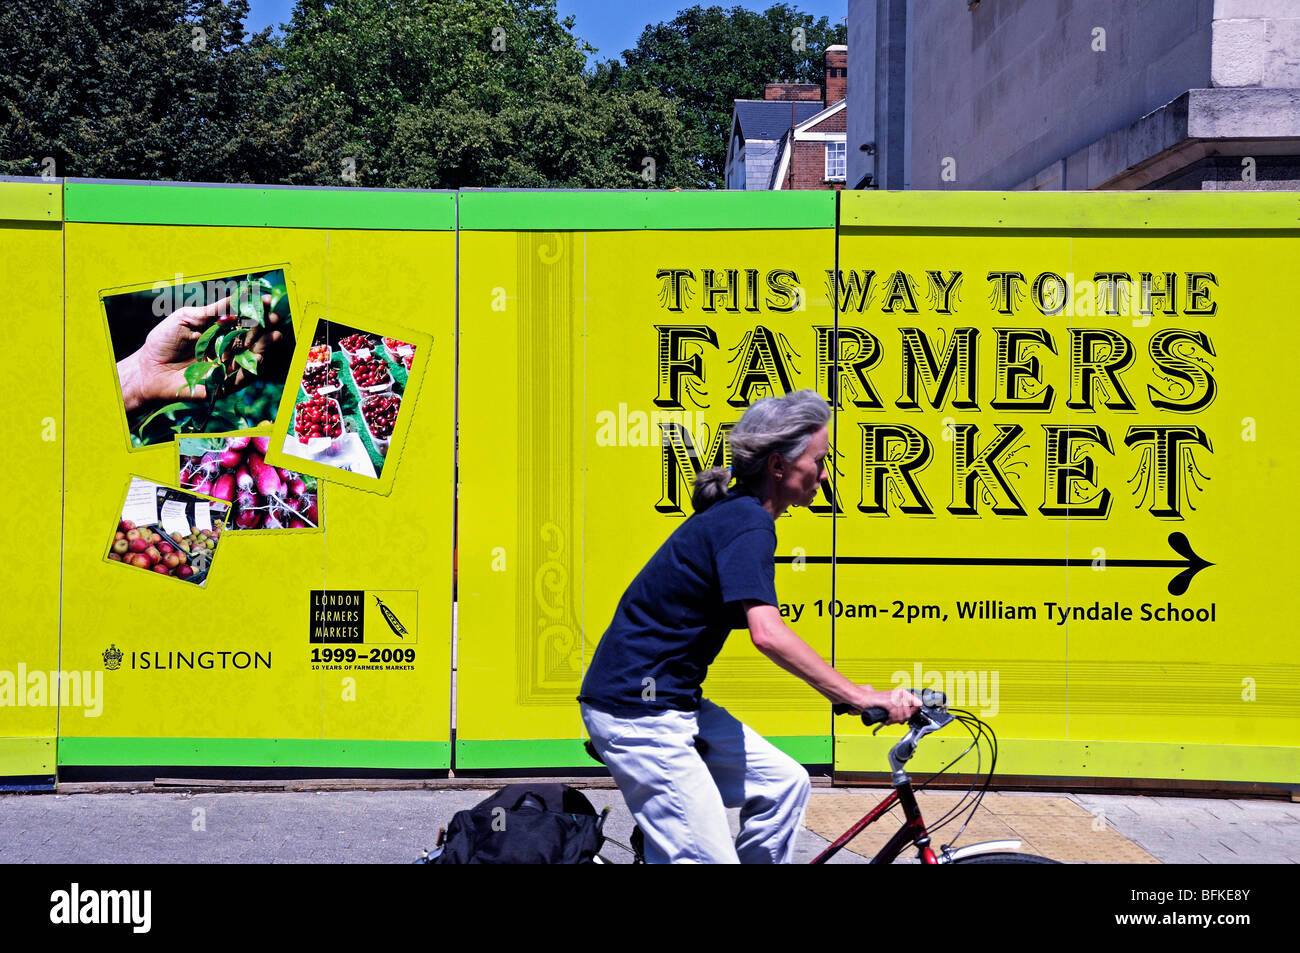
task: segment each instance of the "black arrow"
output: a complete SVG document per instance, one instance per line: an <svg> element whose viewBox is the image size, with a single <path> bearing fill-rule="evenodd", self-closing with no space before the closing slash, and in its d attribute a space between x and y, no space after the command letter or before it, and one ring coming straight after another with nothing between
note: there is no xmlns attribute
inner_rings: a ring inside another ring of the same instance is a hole
<svg viewBox="0 0 1300 953"><path fill-rule="evenodd" d="M795 563L860 565L991 566L1052 567L1091 566L1095 560L1091 558L950 557L831 556L776 556L775 561L779 563ZM1179 596L1185 593L1193 577L1203 569L1213 565L1195 553L1183 532L1173 532L1168 538L1169 544L1183 559L1105 559L1106 567L1159 567L1178 568L1182 570L1170 580L1167 588L1171 595Z"/></svg>

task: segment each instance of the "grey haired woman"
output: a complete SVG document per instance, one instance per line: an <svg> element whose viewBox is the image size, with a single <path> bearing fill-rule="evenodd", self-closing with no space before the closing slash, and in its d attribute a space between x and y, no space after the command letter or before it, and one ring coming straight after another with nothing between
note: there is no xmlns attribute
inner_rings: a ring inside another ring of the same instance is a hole
<svg viewBox="0 0 1300 953"><path fill-rule="evenodd" d="M855 684L838 672L781 620L774 580L775 522L789 507L810 505L825 479L830 407L815 391L803 390L754 402L726 437L733 464L701 472L694 483L693 512L667 539L630 584L592 658L579 695L582 718L598 755L609 769L644 835L647 862L789 863L811 788L807 772L793 759L702 695L702 681L732 629L747 628L755 647L782 668L804 680L833 703L846 703L859 712L874 705L888 710L890 724L906 721L918 705L914 697ZM726 807L740 807L740 833L733 841L726 816Z"/></svg>

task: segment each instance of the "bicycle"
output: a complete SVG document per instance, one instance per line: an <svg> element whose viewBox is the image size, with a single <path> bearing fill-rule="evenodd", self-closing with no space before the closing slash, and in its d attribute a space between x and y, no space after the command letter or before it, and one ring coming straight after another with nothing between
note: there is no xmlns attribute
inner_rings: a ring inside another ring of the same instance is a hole
<svg viewBox="0 0 1300 953"><path fill-rule="evenodd" d="M824 864L866 828L900 803L904 811L904 824L868 863L875 864L891 863L910 846L914 847L922 864L1055 864L1060 862L1032 854L1019 853L1020 840L989 841L954 849L952 845L969 824L990 786L997 760L997 739L990 726L970 712L960 709L949 710L944 693L928 689L911 691L921 699L921 706L908 722L909 731L889 750L893 792L814 858L810 864ZM950 763L915 789L920 791L975 749L978 763L970 787L955 806L929 827L921 815L911 780L905 768L923 737L944 728L955 720L971 733L972 743ZM950 843L941 845L937 853L931 846L932 834L966 814L966 819ZM607 838L607 842L623 848L634 855L633 863L644 863L644 839L639 827L633 830L630 846ZM887 711L873 706L862 713L863 723L879 731L887 719ZM991 762L983 786L976 792L982 762L981 740L987 741ZM852 713L848 705L833 705L835 715ZM595 759L594 748L587 742L587 752Z"/></svg>

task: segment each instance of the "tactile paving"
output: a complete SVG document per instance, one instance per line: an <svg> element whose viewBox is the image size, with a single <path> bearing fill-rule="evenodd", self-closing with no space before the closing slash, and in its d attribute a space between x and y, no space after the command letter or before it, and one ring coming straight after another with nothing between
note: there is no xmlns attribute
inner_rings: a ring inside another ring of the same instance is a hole
<svg viewBox="0 0 1300 953"><path fill-rule="evenodd" d="M1103 817L1097 817L1066 797L999 793L988 793L968 823L966 810L960 818L936 830L934 825L962 799L960 793L920 793L916 796L923 817L932 830L934 848L953 842L963 823L967 826L953 846L958 847L991 840L1020 839L1020 852L1043 855L1062 862L1085 863L1160 863L1155 857L1116 831ZM833 842L887 795L882 791L817 792L811 796L805 819L806 829ZM845 848L867 858L877 853L902 824L902 808L897 806L864 830ZM911 848L901 856L910 856Z"/></svg>

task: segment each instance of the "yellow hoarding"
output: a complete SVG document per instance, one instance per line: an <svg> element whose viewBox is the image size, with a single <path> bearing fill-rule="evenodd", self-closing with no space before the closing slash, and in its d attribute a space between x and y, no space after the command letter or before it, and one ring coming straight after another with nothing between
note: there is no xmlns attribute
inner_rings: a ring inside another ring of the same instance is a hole
<svg viewBox="0 0 1300 953"><path fill-rule="evenodd" d="M407 192L0 180L0 261L26 319L6 323L7 351L42 371L11 382L5 433L22 466L9 468L7 536L30 544L6 565L15 600L0 645L0 776L46 785L58 767L160 766L472 770L589 767L576 696L589 659L630 581L689 512L696 472L729 462L724 435L756 398L811 387L832 402L832 478L817 502L778 520L776 586L785 621L848 676L876 687L939 688L999 733L999 775L1295 785L1300 778L1300 680L1287 597L1299 546L1290 500L1300 459L1286 422L1288 283L1300 254L1294 196L1143 194ZM704 692L806 763L832 763L842 777L882 772L896 730L873 736L759 653L738 630L710 670ZM970 740L942 734L928 741L917 767L941 767Z"/></svg>
<svg viewBox="0 0 1300 953"><path fill-rule="evenodd" d="M446 207L425 222L356 220L366 193L320 193L335 217L297 228L300 210L284 203L297 191L258 190L255 216L243 190L71 183L67 239L66 464L62 610L62 665L103 676L100 710L68 706L62 711L59 764L440 769L448 767L451 645L455 242L450 196L427 193ZM286 424L276 415L286 390L290 415L302 386L302 369L314 329L327 323L367 338L382 388L338 351L330 400L343 411L338 433L322 441L324 467L278 453ZM397 326L419 335L429 376L422 388L380 341ZM405 443L387 457L377 418L360 411L373 390L400 411ZM330 479L372 459L384 467L383 494ZM127 539L120 559L111 550L115 535L145 527L145 544ZM152 542L167 563L124 564ZM171 223L176 205L188 203L192 225ZM200 497L230 501L229 512L210 511Z"/></svg>
<svg viewBox="0 0 1300 953"><path fill-rule="evenodd" d="M892 685L939 688L992 725L1000 738L999 774L1289 783L1300 780L1300 684L1287 591L1300 546L1290 501L1300 457L1286 423L1287 286L1300 254L1296 232L1274 230L1295 198L1245 194L1228 204L1197 195L909 196L844 194L838 253L841 289L835 443L844 518L836 537L836 665L854 678ZM845 718L836 734L836 769L842 772L884 772L891 731L874 738ZM944 764L969 738L928 742L927 764Z"/></svg>
<svg viewBox="0 0 1300 953"><path fill-rule="evenodd" d="M62 314L62 184L29 179L0 181L0 279L12 292L7 319L0 326L0 345L11 362L4 390L7 406L0 427L8 451L3 488L7 503L0 521L8 551L4 578L8 589L0 639L0 778L13 785L48 784L54 773L59 691L71 691L70 679L59 677L59 585L60 487L63 467Z"/></svg>
<svg viewBox="0 0 1300 953"><path fill-rule="evenodd" d="M466 192L461 201L460 276L461 341L457 768L588 765L576 696L588 660L629 582L691 510L690 487L696 472L726 462L723 436L752 399L816 384L815 329L834 325L823 270L833 258L833 202L830 194L763 196L621 193L581 195ZM704 691L805 762L829 762L830 715L820 696L757 653L743 633L735 633L712 668ZM796 558L831 552L831 522L800 509L779 522L777 590L790 603L810 603L829 590L829 566ZM830 621L803 618L799 631L829 658Z"/></svg>

